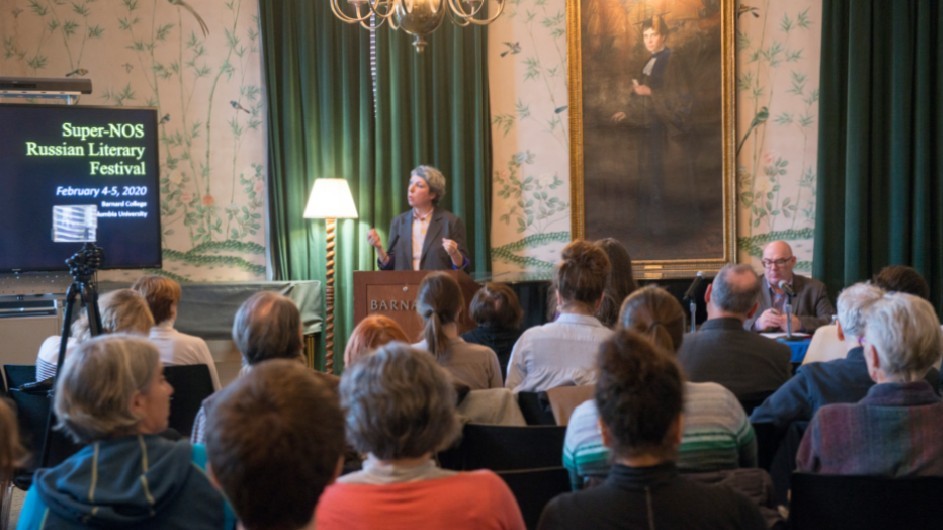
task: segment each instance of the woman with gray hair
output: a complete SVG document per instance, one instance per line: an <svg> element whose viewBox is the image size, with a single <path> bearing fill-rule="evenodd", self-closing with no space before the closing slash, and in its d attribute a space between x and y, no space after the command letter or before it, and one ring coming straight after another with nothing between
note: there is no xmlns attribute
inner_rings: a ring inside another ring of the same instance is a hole
<svg viewBox="0 0 943 530"><path fill-rule="evenodd" d="M470 261L465 238L465 226L461 219L438 205L446 192L446 180L442 172L431 166L421 165L412 170L409 181L407 198L411 209L393 218L389 233L390 242L385 251L380 235L372 227L367 234L367 242L376 249L378 267L383 270L470 270Z"/></svg>
<svg viewBox="0 0 943 530"><path fill-rule="evenodd" d="M347 369L341 380L341 405L345 409L348 441L359 451L368 454L362 470L342 477L321 496L314 524L320 530L353 530L379 528L411 530L415 528L482 529L524 529L524 522L513 495L505 483L491 471L455 472L438 468L432 458L433 454L447 447L457 435L459 427L454 408L455 393L447 375L426 352L396 342L386 345Z"/></svg>
<svg viewBox="0 0 943 530"><path fill-rule="evenodd" d="M938 317L929 302L913 295L901 293L887 293L864 309L865 331L861 341L869 374L875 383L860 402L824 405L814 416L800 444L797 459L798 470L827 474L899 477L912 476L943 476L943 402L924 378L930 368L940 362L942 342Z"/></svg>
<svg viewBox="0 0 943 530"><path fill-rule="evenodd" d="M206 460L205 451L184 441L173 442L159 436L167 427L173 389L164 377L158 351L149 340L125 335L106 335L81 343L67 358L56 384L54 407L60 428L77 442L88 445L56 467L37 470L17 524L20 530L51 528L221 529L234 527L234 519L222 496L211 484L202 469Z"/></svg>

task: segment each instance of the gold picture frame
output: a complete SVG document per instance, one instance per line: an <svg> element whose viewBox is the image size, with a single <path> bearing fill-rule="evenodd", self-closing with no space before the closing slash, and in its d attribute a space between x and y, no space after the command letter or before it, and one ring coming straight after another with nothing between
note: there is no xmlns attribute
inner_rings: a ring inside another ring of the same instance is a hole
<svg viewBox="0 0 943 530"><path fill-rule="evenodd" d="M570 130L571 228L574 239L612 237L624 243L632 256L636 278L691 278L698 270L710 274L736 258L734 115L735 99L734 0L567 0L568 90Z"/></svg>

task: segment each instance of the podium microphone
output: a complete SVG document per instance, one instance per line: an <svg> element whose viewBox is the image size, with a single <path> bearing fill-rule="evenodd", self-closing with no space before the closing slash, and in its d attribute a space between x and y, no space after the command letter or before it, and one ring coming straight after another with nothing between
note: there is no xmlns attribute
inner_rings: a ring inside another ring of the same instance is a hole
<svg viewBox="0 0 943 530"><path fill-rule="evenodd" d="M795 297L795 292L791 284L785 280L780 280L778 286L784 293L790 297Z"/></svg>
<svg viewBox="0 0 943 530"><path fill-rule="evenodd" d="M702 271L697 271L696 276L687 290L684 295L683 300L687 300L689 303L690 319L690 332L693 333L696 331L696 312L697 304L694 297L704 278L704 275Z"/></svg>
<svg viewBox="0 0 943 530"><path fill-rule="evenodd" d="M695 295L697 291L704 279L704 273L701 271L697 271L695 277L690 285L684 294L683 300L693 300Z"/></svg>

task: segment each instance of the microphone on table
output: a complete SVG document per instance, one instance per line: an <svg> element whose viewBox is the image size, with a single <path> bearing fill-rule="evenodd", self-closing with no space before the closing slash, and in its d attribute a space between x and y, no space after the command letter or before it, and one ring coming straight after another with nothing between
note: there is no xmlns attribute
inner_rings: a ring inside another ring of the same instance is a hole
<svg viewBox="0 0 943 530"><path fill-rule="evenodd" d="M781 289L784 293L790 297L795 297L795 292L791 283L790 283L785 280L781 280L778 284L779 289Z"/></svg>

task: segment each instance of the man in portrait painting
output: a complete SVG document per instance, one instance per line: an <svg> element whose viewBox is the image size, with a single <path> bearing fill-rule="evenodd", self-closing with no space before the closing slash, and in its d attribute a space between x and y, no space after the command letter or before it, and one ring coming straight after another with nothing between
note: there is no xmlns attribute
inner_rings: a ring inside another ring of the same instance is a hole
<svg viewBox="0 0 943 530"><path fill-rule="evenodd" d="M719 257L723 255L723 182L720 14L716 2L676 0L627 1L583 0L584 19L582 36L585 193L587 237L614 237L645 259L665 260Z"/></svg>
<svg viewBox="0 0 943 530"><path fill-rule="evenodd" d="M649 219L660 214L664 207L663 199L665 182L665 158L668 154L669 142L678 142L681 152L687 152L684 143L692 99L685 71L677 66L677 61L671 62L671 49L666 46L669 29L660 15L644 21L641 26L644 46L651 55L642 68L638 77L631 80L632 85L626 111L616 111L610 119L615 123L624 123L637 129L636 136L638 143L638 173L644 183L640 190L648 197L649 212L644 212ZM653 221L650 225L655 236L665 233L665 224ZM686 177L691 177L689 162L682 169Z"/></svg>

